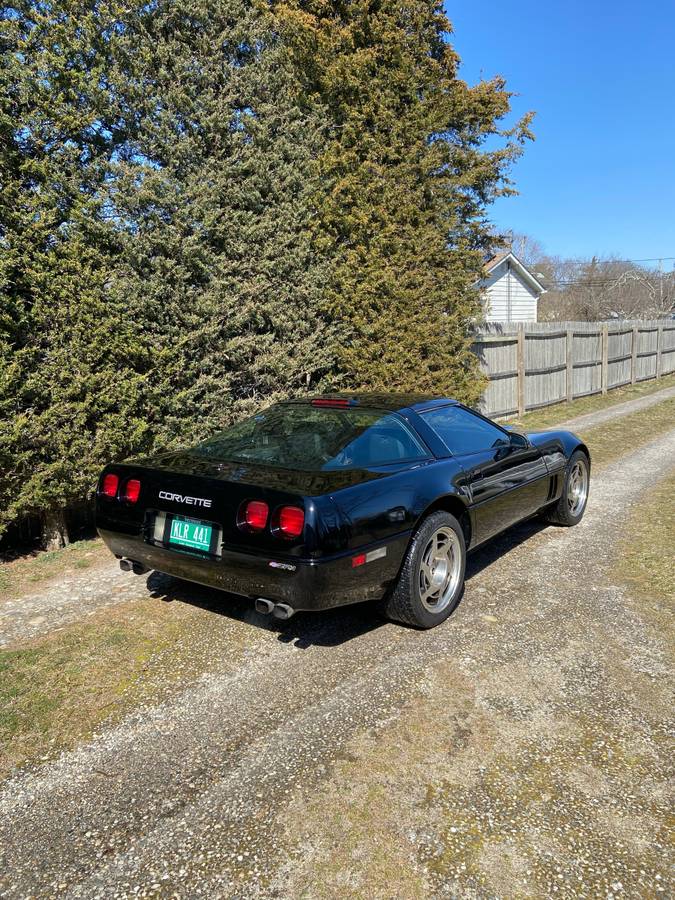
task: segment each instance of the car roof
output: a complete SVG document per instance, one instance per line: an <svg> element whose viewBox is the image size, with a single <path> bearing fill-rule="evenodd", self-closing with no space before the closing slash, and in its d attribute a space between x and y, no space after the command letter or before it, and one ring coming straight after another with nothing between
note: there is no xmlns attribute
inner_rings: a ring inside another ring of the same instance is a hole
<svg viewBox="0 0 675 900"><path fill-rule="evenodd" d="M417 412L437 407L451 405L457 405L459 401L430 394L359 392L348 393L344 392L317 395L294 399L286 402L303 404L310 403L315 400L327 401L334 400L351 400L356 401L355 405L364 408L373 408L394 411L401 411L405 409L411 409Z"/></svg>

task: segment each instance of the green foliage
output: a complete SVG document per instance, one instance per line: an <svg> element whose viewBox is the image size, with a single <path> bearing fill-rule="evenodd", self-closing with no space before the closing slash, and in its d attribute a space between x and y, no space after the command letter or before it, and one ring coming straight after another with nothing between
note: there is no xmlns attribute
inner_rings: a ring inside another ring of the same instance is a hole
<svg viewBox="0 0 675 900"><path fill-rule="evenodd" d="M319 188L315 159L321 146L323 121L319 110L301 107L297 79L273 29L274 21L244 0L215 4L204 0L180 0L160 4L131 37L138 80L142 79L143 112L136 143L144 164L141 171L135 159L126 165L125 216L135 223L126 243L133 266L122 291L145 324L155 363L151 375L157 431L163 443L203 437L229 420L266 402L312 388L334 365L330 325L321 317L320 302L326 267L311 244L312 198Z"/></svg>
<svg viewBox="0 0 675 900"><path fill-rule="evenodd" d="M109 162L128 136L114 90L104 83L115 51L115 35L104 36L119 11L116 3L62 3L24 3L5 9L2 24L2 184L1 233L3 264L0 286L2 292L0 406L4 426L0 432L0 528L20 514L56 511L89 494L97 472L107 459L140 447L148 430L144 417L144 349L124 306L109 295L109 286L119 247L113 224L107 218Z"/></svg>
<svg viewBox="0 0 675 900"><path fill-rule="evenodd" d="M501 78L470 88L457 77L458 58L447 41L451 28L439 1L399 0L331 2L290 0L277 8L308 91L325 103L332 128L321 156L320 245L335 264L326 299L331 314L343 325L344 339L339 354L339 369L354 387L446 392L470 402L478 398L482 385L468 342L468 327L480 311L474 287L490 237L485 220L485 204L510 188L503 175L528 135L528 118L509 131L500 131L497 122L509 111L509 97ZM502 149L486 151L482 146L489 135L504 138Z"/></svg>
<svg viewBox="0 0 675 900"><path fill-rule="evenodd" d="M244 0L130 0L21 0L0 11L0 530L20 515L39 513L48 519L91 495L98 470L108 460L204 437L228 421L274 399L333 386L447 392L472 402L482 386L467 340L468 325L479 310L474 285L489 241L485 205L510 189L505 173L527 133L527 121L506 132L498 126L510 103L500 79L469 88L456 77L457 57L447 41L450 25L434 0L319 2ZM484 149L487 137L501 138L501 149Z"/></svg>

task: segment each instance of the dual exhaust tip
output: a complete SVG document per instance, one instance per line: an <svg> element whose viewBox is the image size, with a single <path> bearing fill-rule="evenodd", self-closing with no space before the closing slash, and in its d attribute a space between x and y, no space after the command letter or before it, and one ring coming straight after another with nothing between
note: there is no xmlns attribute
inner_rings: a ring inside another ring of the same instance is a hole
<svg viewBox="0 0 675 900"><path fill-rule="evenodd" d="M257 598L255 601L255 608L258 613L265 615L271 614L277 618L283 620L290 619L296 611L286 603L276 603L270 600L263 598ZM126 558L122 558L119 562L121 571L132 572L137 575L142 575L150 571L148 567L139 562Z"/></svg>
<svg viewBox="0 0 675 900"><path fill-rule="evenodd" d="M278 619L287 620L295 613L295 609L284 603L276 603L270 600L263 598L257 598L255 601L255 608L258 613L265 615L272 614Z"/></svg>

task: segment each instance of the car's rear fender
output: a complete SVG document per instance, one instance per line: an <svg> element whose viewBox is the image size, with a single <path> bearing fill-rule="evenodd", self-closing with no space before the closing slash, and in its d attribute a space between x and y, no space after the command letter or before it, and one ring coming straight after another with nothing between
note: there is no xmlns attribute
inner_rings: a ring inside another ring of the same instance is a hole
<svg viewBox="0 0 675 900"><path fill-rule="evenodd" d="M457 493L452 493L440 497L428 506L420 516L415 530L419 527L426 518L437 511L444 511L449 513L455 517L461 525L467 548L471 545L472 529L471 517L466 500Z"/></svg>
<svg viewBox="0 0 675 900"><path fill-rule="evenodd" d="M468 497L465 497L461 483L465 473L454 459L432 460L392 475L377 484L358 485L335 493L334 500L341 514L348 547L355 550L363 545L390 538L405 532L410 534L416 530L423 519L436 508L446 508L461 519L466 518Z"/></svg>

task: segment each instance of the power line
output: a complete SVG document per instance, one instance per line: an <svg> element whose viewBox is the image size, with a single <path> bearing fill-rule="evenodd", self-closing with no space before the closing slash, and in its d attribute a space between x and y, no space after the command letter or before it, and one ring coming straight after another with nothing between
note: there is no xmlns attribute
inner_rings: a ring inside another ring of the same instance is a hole
<svg viewBox="0 0 675 900"><path fill-rule="evenodd" d="M619 257L606 257L594 255L589 258L592 260L596 260L598 264L604 264L613 263L617 264L622 263L660 262L671 261L675 260L675 256L665 256L649 258L635 259L631 259ZM575 257L568 257L572 261L578 260L581 258Z"/></svg>
<svg viewBox="0 0 675 900"><path fill-rule="evenodd" d="M637 259L617 259L616 262L632 262L636 263L641 262L653 262L670 261L675 260L675 256L664 256L660 257ZM610 259L609 261L614 261Z"/></svg>
<svg viewBox="0 0 675 900"><path fill-rule="evenodd" d="M548 284L554 286L570 286L603 287L620 283L626 283L631 280L635 280L636 271L627 270L613 275L605 274L595 278L582 275L571 279L549 279L544 274L540 277ZM652 278L662 284L664 279L670 280L675 274L675 269L671 272L665 272L660 268L648 273L641 273L643 278ZM638 261L636 260L618 260L614 262L622 262L629 263ZM670 259L665 257L658 260Z"/></svg>
<svg viewBox="0 0 675 900"><path fill-rule="evenodd" d="M620 275L614 278L605 280L586 280L582 278L575 280L555 280L544 277L542 279L546 284L560 286L574 286L597 287L602 287L610 285L615 285L623 277Z"/></svg>

